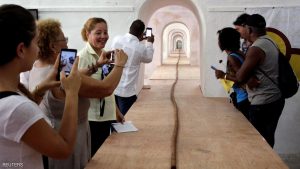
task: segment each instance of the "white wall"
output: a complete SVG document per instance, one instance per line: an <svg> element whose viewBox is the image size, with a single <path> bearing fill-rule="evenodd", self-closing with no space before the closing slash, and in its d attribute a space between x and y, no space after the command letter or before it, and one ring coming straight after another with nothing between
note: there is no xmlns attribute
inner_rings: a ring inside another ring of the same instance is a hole
<svg viewBox="0 0 300 169"><path fill-rule="evenodd" d="M218 60L225 56L220 51L217 44L217 36L216 32L224 27L231 26L236 17L245 11L245 8L252 8L266 6L266 7L291 6L300 6L300 1L296 0L226 0L156 0L86 0L32 0L28 1L20 0L1 0L1 3L14 3L19 4L27 8L39 8L39 12L40 18L56 18L60 20L62 24L64 32L70 38L69 47L80 49L84 46L84 42L81 40L80 31L85 21L90 17L101 17L107 20L109 28L110 39L107 45L108 50L110 47L111 41L114 36L123 34L127 32L132 21L138 17L145 18L145 24L152 23L151 16L146 16L152 14L162 6L170 4L181 5L193 12L195 19L191 22L195 22L199 28L193 30L193 25L187 25L191 34L191 38L197 36L198 43L191 42L191 55L198 57L198 62L200 65L201 88L204 95L211 97L223 97L227 95L221 87L219 83L214 76L214 72L209 68L211 64L217 65ZM286 100L286 106L279 122L278 129L276 136L279 139L275 146L276 150L281 153L300 153L299 144L300 140L299 133L300 124L299 123L300 95L299 92L296 96L290 99ZM157 37L155 42L163 42L163 40L156 40L162 37L162 33L164 26L164 21L159 18L155 18L160 22L155 24L154 32ZM143 2L147 2L147 7L143 6ZM289 130L295 130L291 134ZM173 22L169 19L167 23ZM182 18L181 22L186 22ZM225 58L222 63L226 63ZM292 137L292 141L288 140ZM160 50L161 46L157 48ZM155 5L156 2L159 6Z"/></svg>
<svg viewBox="0 0 300 169"><path fill-rule="evenodd" d="M84 23L88 18L93 17L101 17L105 19L108 24L109 34L110 38L106 46L106 49L110 49L110 46L113 38L117 35L123 35L129 31L129 27L132 21L136 19L136 12L132 3L132 0L120 1L108 1L84 0L86 1L78 0L32 0L28 1L18 0L1 0L0 4L9 3L14 3L19 4L26 8L38 8L39 12L39 19L49 18L53 18L57 19L62 23L62 27L65 35L69 37L69 42L68 44L69 48L75 48L79 50L85 45L81 37L80 33Z"/></svg>
<svg viewBox="0 0 300 169"><path fill-rule="evenodd" d="M107 20L109 29L110 38L106 46L108 50L114 36L123 34L127 32L132 21L137 18L141 7L146 0L84 0L32 0L28 1L20 0L1 0L1 4L8 3L14 3L19 4L27 8L38 8L40 18L55 18L61 21L65 34L70 38L69 47L80 49L85 45L80 36L80 31L85 21L90 17L101 17ZM193 49L197 49L197 52L190 51L192 56L198 56L201 70L201 82L200 82L203 94L210 97L223 97L227 95L220 86L219 82L215 78L213 72L210 68L210 64L216 64L219 58L223 56L218 49L216 31L226 26L232 26L232 22L239 14L243 12L245 8L249 8L265 6L300 6L300 1L290 0L280 1L282 0L266 0L262 1L258 0L205 0L190 0L194 3L195 7L193 12L197 14L196 18L200 18L200 30L196 31L191 30L191 37L193 37L195 33L200 39L200 45L196 46L191 45ZM173 0L174 3L181 4L185 2L178 0ZM151 0L149 4L159 2L159 0ZM161 32L156 32L158 37L162 35ZM154 8L150 4L148 8ZM166 1L159 3L168 3ZM187 27L191 29L191 25Z"/></svg>
<svg viewBox="0 0 300 169"><path fill-rule="evenodd" d="M300 145L299 147L300 139L300 131L299 127L300 121L300 110L299 112L300 106L299 107L300 99L300 90L299 90L296 95L291 98L287 99L285 105L284 109L279 121L278 126L275 137L276 141L274 148L278 153L285 154L299 154L300 156Z"/></svg>

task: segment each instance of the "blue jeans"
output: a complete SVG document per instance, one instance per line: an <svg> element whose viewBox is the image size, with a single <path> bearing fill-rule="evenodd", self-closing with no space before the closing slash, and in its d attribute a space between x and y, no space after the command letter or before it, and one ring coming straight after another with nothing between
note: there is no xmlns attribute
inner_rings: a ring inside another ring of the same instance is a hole
<svg viewBox="0 0 300 169"><path fill-rule="evenodd" d="M271 147L273 147L275 142L274 137L276 128L281 114L284 107L285 102L284 98L282 98L272 103L261 105L250 105L249 112L249 119L252 124L259 132L265 139Z"/></svg>
<svg viewBox="0 0 300 169"><path fill-rule="evenodd" d="M135 95L128 97L122 97L115 95L115 97L116 103L121 113L125 116L128 111L133 104L137 99L137 96Z"/></svg>

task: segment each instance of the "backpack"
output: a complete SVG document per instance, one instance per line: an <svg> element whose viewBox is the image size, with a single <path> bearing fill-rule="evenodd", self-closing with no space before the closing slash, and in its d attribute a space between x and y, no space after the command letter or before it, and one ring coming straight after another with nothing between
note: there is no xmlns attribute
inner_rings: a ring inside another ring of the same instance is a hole
<svg viewBox="0 0 300 169"><path fill-rule="evenodd" d="M296 94L298 90L299 86L299 84L296 76L295 75L291 66L288 59L285 57L281 51L279 51L279 56L278 60L279 64L279 78L278 76L279 83L279 87L282 94L284 98L289 98Z"/></svg>
<svg viewBox="0 0 300 169"><path fill-rule="evenodd" d="M278 84L273 81L263 70L259 69L259 71L260 71L267 77L280 89L283 98L289 98L296 94L298 90L299 86L299 84L296 76L295 75L291 66L288 59L285 56L278 48L274 43L274 42L269 39L265 38L268 40L273 43L273 44L277 49L279 53L278 60L279 69L278 78Z"/></svg>

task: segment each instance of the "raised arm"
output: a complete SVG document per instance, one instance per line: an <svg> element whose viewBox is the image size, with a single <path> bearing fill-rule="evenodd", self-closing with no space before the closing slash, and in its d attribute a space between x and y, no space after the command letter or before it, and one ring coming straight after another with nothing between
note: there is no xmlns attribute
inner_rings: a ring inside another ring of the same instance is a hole
<svg viewBox="0 0 300 169"><path fill-rule="evenodd" d="M22 137L21 140L34 149L42 154L43 154L52 158L61 159L67 158L73 151L76 139L77 125L78 118L77 114L78 110L78 91L80 87L81 83L81 79L78 70L78 59L76 59L70 75L66 78L62 72L61 75L61 82L66 94L65 102L65 106L64 113L62 119L61 126L57 132L53 129L51 127L44 119L40 119L29 128Z"/></svg>
<svg viewBox="0 0 300 169"><path fill-rule="evenodd" d="M123 69L128 57L123 50L120 50L116 49L115 52L115 65L113 69L110 73L106 78L102 80L98 80L88 76L82 75L82 85L79 92L79 95L83 97L96 98L100 98L105 97L111 95L117 86L119 82L122 75Z"/></svg>
<svg viewBox="0 0 300 169"><path fill-rule="evenodd" d="M145 63L149 63L152 62L153 58L154 50L153 46L154 40L154 36L153 33L151 37L147 37L147 42L146 42L144 51L143 55L141 59L141 61Z"/></svg>
<svg viewBox="0 0 300 169"><path fill-rule="evenodd" d="M38 104L40 103L43 98L44 95L47 90L57 87L61 84L61 82L56 80L56 77L58 69L57 68L59 64L59 58L57 58L55 63L54 66L51 71L48 75L43 81L38 84L32 92L29 91L28 86L29 76L28 72L21 73L20 78L21 76L20 82L18 85L18 89L30 99ZM26 76L26 75L28 75L27 79Z"/></svg>
<svg viewBox="0 0 300 169"><path fill-rule="evenodd" d="M235 75L231 75L227 74L220 70L215 70L215 74L218 79L220 78L225 79L225 75L226 75L226 79L229 80L234 81L232 82L237 82L237 79ZM229 56L228 59L228 61L232 68L234 72L236 72L240 69L241 65L241 64L238 59L231 57L233 56Z"/></svg>

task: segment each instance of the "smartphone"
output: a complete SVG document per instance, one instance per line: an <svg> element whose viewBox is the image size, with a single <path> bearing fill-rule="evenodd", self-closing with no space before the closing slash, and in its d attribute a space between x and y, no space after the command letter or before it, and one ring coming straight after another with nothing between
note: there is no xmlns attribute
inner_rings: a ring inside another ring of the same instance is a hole
<svg viewBox="0 0 300 169"><path fill-rule="evenodd" d="M151 37L152 35L152 28L148 27L146 29L146 37Z"/></svg>
<svg viewBox="0 0 300 169"><path fill-rule="evenodd" d="M215 68L212 64L211 67L213 70L217 70L219 69Z"/></svg>
<svg viewBox="0 0 300 169"><path fill-rule="evenodd" d="M61 79L60 78L59 76L61 71L64 71L67 77L70 74L72 67L74 63L75 59L77 55L77 50L75 49L61 49L60 56L59 65L58 69L57 80Z"/></svg>
<svg viewBox="0 0 300 169"><path fill-rule="evenodd" d="M115 57L114 52L115 51L111 52L111 59L112 63L115 63Z"/></svg>

